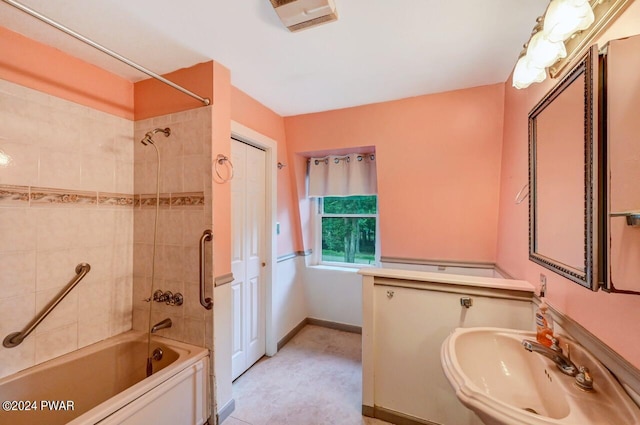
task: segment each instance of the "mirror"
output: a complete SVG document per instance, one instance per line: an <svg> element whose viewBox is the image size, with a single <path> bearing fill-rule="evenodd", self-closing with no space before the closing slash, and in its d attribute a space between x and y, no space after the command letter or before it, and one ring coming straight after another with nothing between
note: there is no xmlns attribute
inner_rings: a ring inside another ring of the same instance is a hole
<svg viewBox="0 0 640 425"><path fill-rule="evenodd" d="M529 259L581 285L594 290L598 288L597 264L598 256L597 212L598 192L598 149L597 116L598 77L597 72L598 54L594 45L581 60L529 113L529 183L530 187L529 210L530 225L529 232Z"/></svg>
<svg viewBox="0 0 640 425"><path fill-rule="evenodd" d="M606 100L605 105L606 117L605 140L607 148L605 178L605 192L608 214L605 220L606 271L604 289L613 292L640 294L640 213L640 126L640 53L640 35L609 42L605 49L604 59Z"/></svg>

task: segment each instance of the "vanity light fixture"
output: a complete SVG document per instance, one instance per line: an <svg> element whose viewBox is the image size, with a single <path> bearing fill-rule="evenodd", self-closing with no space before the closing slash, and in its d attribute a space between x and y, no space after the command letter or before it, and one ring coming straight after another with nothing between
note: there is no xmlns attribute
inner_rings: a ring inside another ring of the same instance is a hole
<svg viewBox="0 0 640 425"><path fill-rule="evenodd" d="M547 71L552 78L558 76L563 69L592 42L597 35L617 18L633 0L551 0L543 16L539 17L529 39L520 55L514 70L512 86L518 89L523 89L535 82L543 82L547 76Z"/></svg>

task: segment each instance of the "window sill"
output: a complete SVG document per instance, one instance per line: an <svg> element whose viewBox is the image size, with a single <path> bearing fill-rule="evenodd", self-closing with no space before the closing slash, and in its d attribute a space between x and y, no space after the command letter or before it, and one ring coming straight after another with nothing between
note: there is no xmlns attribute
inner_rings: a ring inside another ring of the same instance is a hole
<svg viewBox="0 0 640 425"><path fill-rule="evenodd" d="M364 264L351 267L351 266L330 265L324 264L318 264L314 265L310 265L306 267L308 268L318 270L340 271L357 273L360 269L364 268L368 268L377 267L374 265L366 265Z"/></svg>

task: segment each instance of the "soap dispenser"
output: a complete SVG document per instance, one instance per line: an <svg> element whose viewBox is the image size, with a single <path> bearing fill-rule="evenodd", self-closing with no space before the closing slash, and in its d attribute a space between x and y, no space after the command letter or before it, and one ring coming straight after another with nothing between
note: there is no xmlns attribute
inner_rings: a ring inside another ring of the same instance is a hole
<svg viewBox="0 0 640 425"><path fill-rule="evenodd" d="M549 309L545 299L546 285L543 285L540 292L540 296L541 302L535 314L536 330L536 338L539 343L548 347L552 347L553 329L553 320L547 311Z"/></svg>

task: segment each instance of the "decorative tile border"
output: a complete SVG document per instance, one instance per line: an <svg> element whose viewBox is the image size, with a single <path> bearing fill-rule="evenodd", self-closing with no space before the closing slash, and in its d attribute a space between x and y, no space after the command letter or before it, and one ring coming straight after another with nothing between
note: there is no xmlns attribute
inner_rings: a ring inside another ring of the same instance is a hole
<svg viewBox="0 0 640 425"><path fill-rule="evenodd" d="M125 208L153 208L156 204L156 194L138 194L140 195L117 193L81 191L62 189L14 185L0 185L0 207L30 207L54 206L71 207L85 207L89 206ZM180 193L166 193L160 194L160 208L203 208L205 204L204 192L184 192Z"/></svg>
<svg viewBox="0 0 640 425"><path fill-rule="evenodd" d="M194 206L198 207L203 207L205 204L204 192L190 192L184 193L171 194L171 207L190 207Z"/></svg>
<svg viewBox="0 0 640 425"><path fill-rule="evenodd" d="M97 202L97 192L92 192L78 191L59 189L35 187L31 187L30 198L31 206L48 205L56 204L56 205L79 206L95 205Z"/></svg>
<svg viewBox="0 0 640 425"><path fill-rule="evenodd" d="M29 193L30 191L28 186L0 185L0 206L28 206L29 200Z"/></svg>
<svg viewBox="0 0 640 425"><path fill-rule="evenodd" d="M198 207L203 208L205 204L204 192L182 192L180 193L164 193L160 194L160 201L159 203L161 208L187 208ZM135 194L134 207L151 208L156 206L156 198L155 194L141 194L136 196Z"/></svg>
<svg viewBox="0 0 640 425"><path fill-rule="evenodd" d="M140 200L140 206L143 208L155 208L157 201L155 194L139 194ZM170 205L170 194L165 193L161 193L159 199L159 206L162 208L168 208Z"/></svg>
<svg viewBox="0 0 640 425"><path fill-rule="evenodd" d="M126 194L108 193L104 193L98 192L98 205L103 206L134 207L134 195Z"/></svg>

